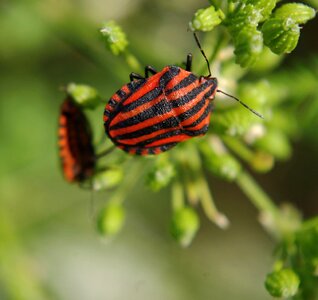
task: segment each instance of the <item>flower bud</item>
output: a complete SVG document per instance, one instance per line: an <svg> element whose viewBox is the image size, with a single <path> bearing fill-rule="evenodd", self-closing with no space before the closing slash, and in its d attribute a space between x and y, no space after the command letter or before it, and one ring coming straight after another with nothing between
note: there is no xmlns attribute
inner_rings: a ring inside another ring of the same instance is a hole
<svg viewBox="0 0 318 300"><path fill-rule="evenodd" d="M152 190L157 191L166 186L171 182L171 180L175 175L175 170L173 164L171 163L167 160L159 160L153 168L148 174L147 178L146 179L146 183Z"/></svg>
<svg viewBox="0 0 318 300"><path fill-rule="evenodd" d="M234 39L235 50L234 52L236 56L236 61L240 66L245 67L251 66L258 60L259 56L262 52L263 48L263 40L262 33L256 29L256 27L248 26L243 28Z"/></svg>
<svg viewBox="0 0 318 300"><path fill-rule="evenodd" d="M314 9L304 4L300 3L289 3L283 5L275 11L274 16L277 18L285 19L289 18L293 19L294 22L298 24L304 24L309 20L313 18L314 18L316 13Z"/></svg>
<svg viewBox="0 0 318 300"><path fill-rule="evenodd" d="M123 173L122 169L118 168L114 168L112 169L108 169L104 171L100 172L93 176L92 182L93 188L93 189L97 191L107 189L113 188L121 182L123 178Z"/></svg>
<svg viewBox="0 0 318 300"><path fill-rule="evenodd" d="M254 28L255 30L258 25L258 24L262 18L262 16L261 12L252 5L248 4L250 5L245 5L240 9L229 15L227 19L226 18L226 23L234 39L235 39L238 33L245 28L248 27Z"/></svg>
<svg viewBox="0 0 318 300"><path fill-rule="evenodd" d="M128 42L126 36L121 27L117 25L114 21L109 21L104 23L103 24L102 29L100 29L102 36L106 46L114 55L118 55L124 52L128 44Z"/></svg>
<svg viewBox="0 0 318 300"><path fill-rule="evenodd" d="M214 6L210 6L210 7L203 9L199 9L195 14L192 20L189 24L190 29L193 31L199 30L200 31L210 31L215 27L221 23L225 16L222 10L220 9L216 10Z"/></svg>
<svg viewBox="0 0 318 300"><path fill-rule="evenodd" d="M212 173L221 178L226 180L231 181L235 180L239 174L241 170L241 166L239 162L232 156L226 152L222 153L218 153L214 150L212 146L207 143L201 143L200 148L204 156L205 165Z"/></svg>
<svg viewBox="0 0 318 300"><path fill-rule="evenodd" d="M273 53L277 54L288 53L292 52L297 45L300 34L300 29L298 24L291 18L282 19L280 18L270 18L263 24L262 29L263 34L264 38L264 44L270 48Z"/></svg>
<svg viewBox="0 0 318 300"><path fill-rule="evenodd" d="M286 268L278 271L273 272L267 275L267 277L265 282L265 286L268 292L274 297L286 298L293 297L297 293L300 282L300 280L297 274L291 269Z"/></svg>
<svg viewBox="0 0 318 300"><path fill-rule="evenodd" d="M264 35L264 42L275 54L289 53L294 50L298 42L299 37L300 33L300 29L299 24L304 24L315 16L315 10L306 5L298 3L291 3L280 6L280 8L276 10L272 17L265 22L262 27L262 31Z"/></svg>
<svg viewBox="0 0 318 300"><path fill-rule="evenodd" d="M72 97L75 101L77 103L81 106L87 108L94 108L98 106L101 102L101 99L96 89L88 85L71 83L67 85L66 89L68 94L72 96Z"/></svg>
<svg viewBox="0 0 318 300"><path fill-rule="evenodd" d="M171 225L171 233L174 238L184 247L189 246L198 230L200 225L200 221L198 216L194 209L190 207L183 207L174 212Z"/></svg>
<svg viewBox="0 0 318 300"><path fill-rule="evenodd" d="M97 227L100 234L106 237L110 237L115 235L120 231L123 226L125 219L125 212L121 204L113 203L109 203L100 213L97 222Z"/></svg>
<svg viewBox="0 0 318 300"><path fill-rule="evenodd" d="M268 18L276 5L277 0L247 0L245 4L249 4L253 5L255 9L259 10L262 16L261 20L260 18L260 22L261 22Z"/></svg>

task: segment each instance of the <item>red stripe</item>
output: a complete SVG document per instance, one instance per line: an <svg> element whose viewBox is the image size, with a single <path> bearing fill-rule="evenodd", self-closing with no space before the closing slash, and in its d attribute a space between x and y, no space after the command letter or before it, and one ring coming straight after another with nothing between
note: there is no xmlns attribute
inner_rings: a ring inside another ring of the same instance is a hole
<svg viewBox="0 0 318 300"><path fill-rule="evenodd" d="M148 102L143 105L139 106L133 110L126 112L122 113L124 112L119 113L116 117L112 119L111 124L111 126L113 126L122 121L124 121L139 114L141 112L155 105L165 98L164 97L162 94L160 95L152 100L153 101Z"/></svg>
<svg viewBox="0 0 318 300"><path fill-rule="evenodd" d="M127 105L134 102L144 95L152 90L157 87L158 87L160 78L163 74L165 72L162 71L154 75L147 79L146 80L145 84L141 88L130 95L125 101L125 105Z"/></svg>
<svg viewBox="0 0 318 300"><path fill-rule="evenodd" d="M180 134L180 135L175 136L162 139L159 140L147 145L147 147L149 147L160 146L165 145L169 143L178 143L186 140L190 138L192 138L191 137L184 134Z"/></svg>
<svg viewBox="0 0 318 300"><path fill-rule="evenodd" d="M158 130L152 133L144 135L140 137L130 139L126 139L120 140L118 141L122 144L129 145L135 145L148 139L156 137L158 135L172 131L173 131L179 128L175 127L176 128L168 129L164 129Z"/></svg>

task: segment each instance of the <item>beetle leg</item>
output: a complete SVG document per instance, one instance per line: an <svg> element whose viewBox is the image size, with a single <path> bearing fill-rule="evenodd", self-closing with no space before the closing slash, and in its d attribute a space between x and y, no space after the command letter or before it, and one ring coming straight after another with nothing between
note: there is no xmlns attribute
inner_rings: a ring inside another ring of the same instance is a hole
<svg viewBox="0 0 318 300"><path fill-rule="evenodd" d="M133 72L129 75L130 81L134 81L135 79L139 80L140 79L144 79L144 77L139 74Z"/></svg>
<svg viewBox="0 0 318 300"><path fill-rule="evenodd" d="M192 66L192 55L190 52L187 56L186 67L186 71L187 71L191 72Z"/></svg>
<svg viewBox="0 0 318 300"><path fill-rule="evenodd" d="M145 78L148 78L149 77L149 73L151 73L153 75L157 73L157 70L151 66L146 66L145 69Z"/></svg>

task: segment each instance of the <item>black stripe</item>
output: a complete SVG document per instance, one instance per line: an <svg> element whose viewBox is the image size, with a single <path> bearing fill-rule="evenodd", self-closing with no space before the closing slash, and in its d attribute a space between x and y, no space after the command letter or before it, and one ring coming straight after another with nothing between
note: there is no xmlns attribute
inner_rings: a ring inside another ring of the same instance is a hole
<svg viewBox="0 0 318 300"><path fill-rule="evenodd" d="M182 127L185 129L191 129L191 128L196 126L204 120L208 115L211 111L211 105L208 105L204 111L201 115L196 121L189 125Z"/></svg>
<svg viewBox="0 0 318 300"><path fill-rule="evenodd" d="M154 117L162 115L171 111L172 109L171 105L167 101L164 97L161 101L140 113L132 117L125 120L121 121L110 127L110 130L120 129L135 125Z"/></svg>
<svg viewBox="0 0 318 300"><path fill-rule="evenodd" d="M113 106L111 107L115 107L116 106L118 102L112 98L111 98L108 103L108 105Z"/></svg>
<svg viewBox="0 0 318 300"><path fill-rule="evenodd" d="M121 135L118 135L113 138L116 140L121 140L126 139L137 138L154 132L163 129L168 129L180 126L179 122L174 116L163 121L153 125L146 127L143 128L130 133L126 133Z"/></svg>
<svg viewBox="0 0 318 300"><path fill-rule="evenodd" d="M130 92L132 93L136 91L140 88L146 83L146 79L139 79L137 80L131 81L131 82L127 84L127 86Z"/></svg>
<svg viewBox="0 0 318 300"><path fill-rule="evenodd" d="M206 104L206 99L212 95L213 91L211 88L207 93L205 93L201 99L195 106L181 114L176 117L181 121L181 122L197 114L202 107Z"/></svg>
<svg viewBox="0 0 318 300"><path fill-rule="evenodd" d="M210 85L211 85L209 81L207 81L205 82L199 86L191 90L190 92L174 101L171 101L173 107L179 107L184 105L189 102L195 98ZM209 90L210 94L212 94L215 88L216 87L211 86L211 90ZM204 96L205 97L206 93Z"/></svg>
<svg viewBox="0 0 318 300"><path fill-rule="evenodd" d="M162 94L162 88L158 87L155 88L142 96L133 102L129 104L125 105L121 108L121 112L128 112L135 109L139 106L151 101L156 98Z"/></svg>
<svg viewBox="0 0 318 300"><path fill-rule="evenodd" d="M205 125L201 128L201 129L193 131L188 130L183 132L185 134L189 136L193 137L204 134L208 131L209 125L209 124Z"/></svg>
<svg viewBox="0 0 318 300"><path fill-rule="evenodd" d="M142 149L143 148L136 148L136 150L135 154L137 155L141 155Z"/></svg>
<svg viewBox="0 0 318 300"><path fill-rule="evenodd" d="M126 96L126 92L121 89L116 92L116 93L120 98L124 98Z"/></svg>
<svg viewBox="0 0 318 300"><path fill-rule="evenodd" d="M107 109L104 110L104 115L108 117L110 116L110 111Z"/></svg>
<svg viewBox="0 0 318 300"><path fill-rule="evenodd" d="M177 116L176 116L180 121L180 123L197 114L200 110L205 105L206 101L205 94L200 101L194 106L186 111L182 113Z"/></svg>
<svg viewBox="0 0 318 300"><path fill-rule="evenodd" d="M180 68L176 67L171 67L170 69L161 76L159 82L159 86L150 91L142 96L131 103L123 106L120 111L123 112L127 112L137 108L137 107L149 102L158 97L162 92L170 80L180 73Z"/></svg>
<svg viewBox="0 0 318 300"><path fill-rule="evenodd" d="M148 139L136 144L136 147L138 144L138 147L142 147L147 145L165 138L167 138L179 135L183 133L182 130L178 129L176 130L160 134L152 138Z"/></svg>
<svg viewBox="0 0 318 300"><path fill-rule="evenodd" d="M178 144L176 143L170 143L168 144L167 144L160 146L161 151L164 152L170 149L176 145Z"/></svg>
<svg viewBox="0 0 318 300"><path fill-rule="evenodd" d="M154 149L156 148L149 148L148 150L148 154L152 155L156 154L155 153Z"/></svg>
<svg viewBox="0 0 318 300"><path fill-rule="evenodd" d="M188 86L193 83L193 82L197 80L197 76L191 73L190 75L183 79L177 84L172 88L166 91L165 94L167 94L167 95L180 89Z"/></svg>

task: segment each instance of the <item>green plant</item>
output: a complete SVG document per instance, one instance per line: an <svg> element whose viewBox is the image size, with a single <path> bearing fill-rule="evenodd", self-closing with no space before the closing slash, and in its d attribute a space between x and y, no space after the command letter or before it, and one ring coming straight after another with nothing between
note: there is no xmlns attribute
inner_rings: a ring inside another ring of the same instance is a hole
<svg viewBox="0 0 318 300"><path fill-rule="evenodd" d="M267 277L266 287L273 296L300 299L312 299L317 294L318 280L318 219L303 220L298 211L289 205L280 207L264 192L247 170L246 165L255 172L263 173L271 171L276 161L286 160L290 157L292 150L291 142L297 137L308 134L311 130L309 124L318 118L318 109L314 101L318 97L317 84L318 62L313 58L308 64L307 69L297 66L286 71L279 68L285 54L290 53L297 45L300 34L300 26L315 16L315 9L300 3L281 4L277 9L277 1L252 0L224 1L211 0L209 8L201 8L195 13L190 25L191 30L209 32L214 41L205 42L203 48L210 54L209 59L216 76L223 86L228 86L233 94L264 115L264 122L238 105L225 105L222 96L218 96L219 101L218 106L211 120L211 129L206 136L183 143L174 149L158 156L146 158L131 157L119 151L111 153L112 163L116 164L116 175L111 181L109 176L98 174L93 178L93 186L97 189L106 188L115 187L111 200L116 209L105 208L99 220L99 228L102 233L116 233L121 227L124 215L121 205L143 169L146 184L155 191L171 186L173 215L171 229L173 237L184 246L189 245L199 227L199 219L193 207L201 206L208 219L221 228L226 228L229 224L227 217L217 209L205 173L207 171L220 178L238 185L260 212L262 226L277 240L276 260L273 272ZM100 31L107 48L115 55L123 55L131 71L139 72L141 64L130 51L125 33L113 20L104 24ZM73 84L67 89L73 93L76 100L85 107L86 97L88 106L96 105L97 92L88 87L89 91ZM115 229L107 230L101 224L114 224L106 218L115 218ZM196 72L200 75L206 66L196 66ZM129 170L128 176L121 176L124 170ZM111 145L110 140L105 143Z"/></svg>

